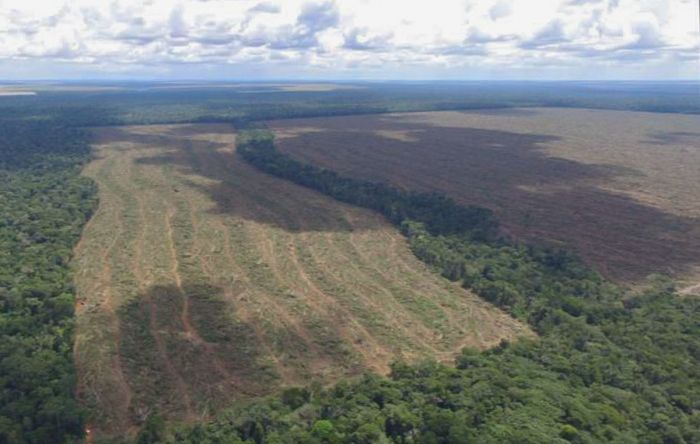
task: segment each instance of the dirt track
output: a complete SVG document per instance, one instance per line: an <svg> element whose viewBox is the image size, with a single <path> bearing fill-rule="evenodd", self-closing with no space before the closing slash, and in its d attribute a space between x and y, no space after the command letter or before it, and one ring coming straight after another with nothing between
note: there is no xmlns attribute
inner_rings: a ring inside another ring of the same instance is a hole
<svg viewBox="0 0 700 444"><path fill-rule="evenodd" d="M370 369L385 373L391 360L430 357L449 361L462 346L489 347L506 338L531 334L525 327L471 294L432 273L410 253L403 237L377 214L341 204L309 190L260 173L234 156L235 133L226 125L109 127L95 131L95 159L83 172L99 184L100 205L76 251L75 267L79 301L75 354L79 375L79 397L91 411L90 426L94 436L117 435L132 429L151 412L157 411L172 419L189 420L208 415L238 399L264 395L284 385L306 384L315 377L326 383Z"/></svg>

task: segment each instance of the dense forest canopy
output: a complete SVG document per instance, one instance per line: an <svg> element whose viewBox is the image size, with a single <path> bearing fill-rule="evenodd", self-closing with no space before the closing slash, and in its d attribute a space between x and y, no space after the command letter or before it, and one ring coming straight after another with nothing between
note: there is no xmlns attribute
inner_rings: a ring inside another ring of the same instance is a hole
<svg viewBox="0 0 700 444"><path fill-rule="evenodd" d="M341 83L340 88L323 91L286 91L278 85L259 83L166 84L141 82L96 83L84 92L66 92L59 86L40 89L35 96L0 97L0 111L4 119L61 121L68 125L88 126L188 122L229 122L241 120L254 120L395 112L523 107L567 107L700 114L700 84L693 82L476 82L401 82L373 83L369 82Z"/></svg>
<svg viewBox="0 0 700 444"><path fill-rule="evenodd" d="M82 132L47 121L8 122L0 120L0 253L0 402L0 442L9 443L27 442L42 443L69 440L83 435L82 415L74 397L75 377L72 359L74 292L68 264L72 254L72 249L95 206L95 187L91 182L79 176L80 166L89 157L89 147Z"/></svg>
<svg viewBox="0 0 700 444"><path fill-rule="evenodd" d="M540 337L504 344L483 354L466 348L453 367L428 361L419 365L394 364L389 378L371 375L324 389L313 383L249 405L236 405L211 423L176 427L164 423L156 413L145 420L137 442L247 443L329 443L602 442L699 443L700 305L697 298L677 296L670 281L658 276L642 294L632 294L604 279L570 252L523 245L501 235L493 215L486 209L460 206L443 196L403 192L384 185L359 181L297 162L277 151L269 131L248 128L239 137L238 154L258 168L349 203L378 211L402 229L415 255L451 280L457 281L515 317L528 322ZM74 294L69 265L72 250L96 205L94 184L79 175L82 164L89 159L89 144L83 126L135 123L225 121L242 127L269 118L415 110L476 108L487 106L573 106L698 113L700 106L688 93L697 85L645 85L647 93L612 84L609 90L594 92L584 84L552 85L402 85L316 93L250 92L197 89L164 93L129 91L86 94L51 93L0 99L0 354L0 443L74 442L84 435L84 416L76 402L72 347Z"/></svg>

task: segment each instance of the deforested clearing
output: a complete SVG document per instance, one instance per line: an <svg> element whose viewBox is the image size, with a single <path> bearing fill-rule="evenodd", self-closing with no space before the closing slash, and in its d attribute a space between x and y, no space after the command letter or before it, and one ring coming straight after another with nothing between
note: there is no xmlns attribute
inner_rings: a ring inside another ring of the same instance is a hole
<svg viewBox="0 0 700 444"><path fill-rule="evenodd" d="M414 361L428 357L449 362L462 347L486 348L519 336L533 336L527 327L455 284L440 277L412 255L404 238L378 214L339 203L312 191L263 174L235 156L235 133L230 126L201 124L101 128L94 131L94 159L83 172L98 183L100 206L85 230L73 261L78 297L75 354L79 380L79 398L88 409L91 434L101 436L119 436L155 412L175 420L191 420L209 416L223 406L274 392L281 387L306 384L312 380L328 383L369 370L385 373L392 359Z"/></svg>
<svg viewBox="0 0 700 444"><path fill-rule="evenodd" d="M444 192L463 204L474 204L494 209L506 232L517 238L572 247L589 263L608 276L624 283L639 284L652 273L670 274L680 280L680 287L694 288L700 278L700 116L620 111L548 108L526 108L459 112L454 111L281 120L269 123L277 135L278 149L300 160L318 165L352 177L390 183L403 189Z"/></svg>

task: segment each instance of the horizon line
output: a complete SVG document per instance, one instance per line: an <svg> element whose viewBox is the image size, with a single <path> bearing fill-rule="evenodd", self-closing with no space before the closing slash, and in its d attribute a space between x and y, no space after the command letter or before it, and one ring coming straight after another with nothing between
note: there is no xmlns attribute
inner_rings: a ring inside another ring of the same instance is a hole
<svg viewBox="0 0 700 444"><path fill-rule="evenodd" d="M178 79L156 78L144 78L133 77L129 78L87 78L83 79L65 78L25 79L0 79L0 83L77 83L86 82L90 83L97 82L143 82L166 83L187 83L191 82L206 83L245 83L258 84L275 82L290 83L418 83L422 82L441 83L473 83L482 82L505 83L605 83L696 83L700 84L700 79L626 79L622 78L602 79L490 79L432 79L428 78L422 79L355 79L351 80L330 78L286 78L252 79L247 78L217 79L190 78Z"/></svg>

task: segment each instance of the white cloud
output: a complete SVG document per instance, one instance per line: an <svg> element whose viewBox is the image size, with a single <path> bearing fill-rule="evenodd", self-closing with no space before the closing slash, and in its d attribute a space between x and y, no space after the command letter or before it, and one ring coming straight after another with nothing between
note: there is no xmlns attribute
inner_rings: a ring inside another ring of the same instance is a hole
<svg viewBox="0 0 700 444"><path fill-rule="evenodd" d="M551 77L545 66L558 66L573 77L597 64L605 67L610 77L624 77L631 73L650 78L669 71L667 64L676 64L676 78L698 75L698 2L691 0L438 0L430 2L381 0L112 0L108 3L102 0L0 0L0 77L12 77L12 61L22 65L60 63L94 75L111 71L177 75L183 64L203 65L229 73L234 67L243 77L248 72L278 73L276 77L313 75L319 77L418 77L422 75L472 78L507 73L512 77L541 70L542 78Z"/></svg>

